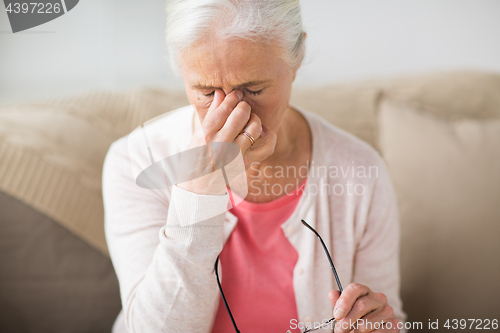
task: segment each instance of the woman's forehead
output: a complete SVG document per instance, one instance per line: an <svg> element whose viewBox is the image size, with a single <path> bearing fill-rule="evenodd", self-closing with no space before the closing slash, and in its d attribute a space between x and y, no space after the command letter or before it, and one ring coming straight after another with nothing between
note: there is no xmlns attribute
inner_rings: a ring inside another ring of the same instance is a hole
<svg viewBox="0 0 500 333"><path fill-rule="evenodd" d="M226 84L234 86L256 84L260 84L265 81L270 81L288 66L281 60L282 50L275 47L239 39L240 40L232 40L216 42L205 42L194 46L181 54L180 61L184 78L190 85L216 87Z"/></svg>

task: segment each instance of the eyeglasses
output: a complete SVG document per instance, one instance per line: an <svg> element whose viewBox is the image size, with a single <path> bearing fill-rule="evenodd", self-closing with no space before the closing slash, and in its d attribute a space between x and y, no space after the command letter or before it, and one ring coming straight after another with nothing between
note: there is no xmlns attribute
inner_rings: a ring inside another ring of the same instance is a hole
<svg viewBox="0 0 500 333"><path fill-rule="evenodd" d="M342 286L331 257L327 248L324 242L321 237L315 229L311 227L308 223L301 219L302 224L312 231L319 239L327 257L333 272L340 294L342 294L343 290ZM223 301L227 311L229 315L233 325L236 333L240 333L223 292L218 273L218 269L219 255L216 260L214 265L214 269L216 277L219 290ZM304 329L303 333L312 332L327 327L331 324L333 325L336 321L334 317L326 321L322 324L313 328Z"/></svg>

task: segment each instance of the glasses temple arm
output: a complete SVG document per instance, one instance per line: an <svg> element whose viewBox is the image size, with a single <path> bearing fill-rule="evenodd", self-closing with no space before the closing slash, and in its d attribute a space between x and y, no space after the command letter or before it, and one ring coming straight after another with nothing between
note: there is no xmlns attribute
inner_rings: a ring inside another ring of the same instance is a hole
<svg viewBox="0 0 500 333"><path fill-rule="evenodd" d="M316 235L319 239L326 254L328 259L338 286L341 295L343 291L343 289L341 283L335 268L334 264L327 248L324 242L321 237L316 230L309 225L309 224L302 219L301 222Z"/></svg>
<svg viewBox="0 0 500 333"><path fill-rule="evenodd" d="M219 290L226 308L231 320L236 332L236 333L240 333L232 314L230 309L223 292L218 273L218 267L219 257L218 255L214 265L214 269L218 286Z"/></svg>

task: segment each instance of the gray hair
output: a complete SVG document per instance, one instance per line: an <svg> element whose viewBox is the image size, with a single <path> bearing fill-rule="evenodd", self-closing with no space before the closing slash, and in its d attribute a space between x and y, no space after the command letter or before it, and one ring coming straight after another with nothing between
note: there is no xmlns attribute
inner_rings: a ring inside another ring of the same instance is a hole
<svg viewBox="0 0 500 333"><path fill-rule="evenodd" d="M172 69L178 73L178 57L181 52L190 48L200 41L207 38L222 39L237 37L260 43L272 43L284 49L284 59L292 69L298 69L304 57L305 52L304 33L302 27L300 4L299 0L168 0L166 9L167 15L166 40L170 49Z"/></svg>

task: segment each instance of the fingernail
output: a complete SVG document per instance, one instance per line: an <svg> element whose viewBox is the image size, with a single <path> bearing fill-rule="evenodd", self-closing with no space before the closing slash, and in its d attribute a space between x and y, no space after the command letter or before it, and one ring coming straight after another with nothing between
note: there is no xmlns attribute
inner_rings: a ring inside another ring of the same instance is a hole
<svg viewBox="0 0 500 333"><path fill-rule="evenodd" d="M335 310L334 315L335 319L339 319L343 318L344 314L344 310L340 308L339 308Z"/></svg>
<svg viewBox="0 0 500 333"><path fill-rule="evenodd" d="M243 93L239 90L237 90L236 93L239 99L242 100L243 96Z"/></svg>

